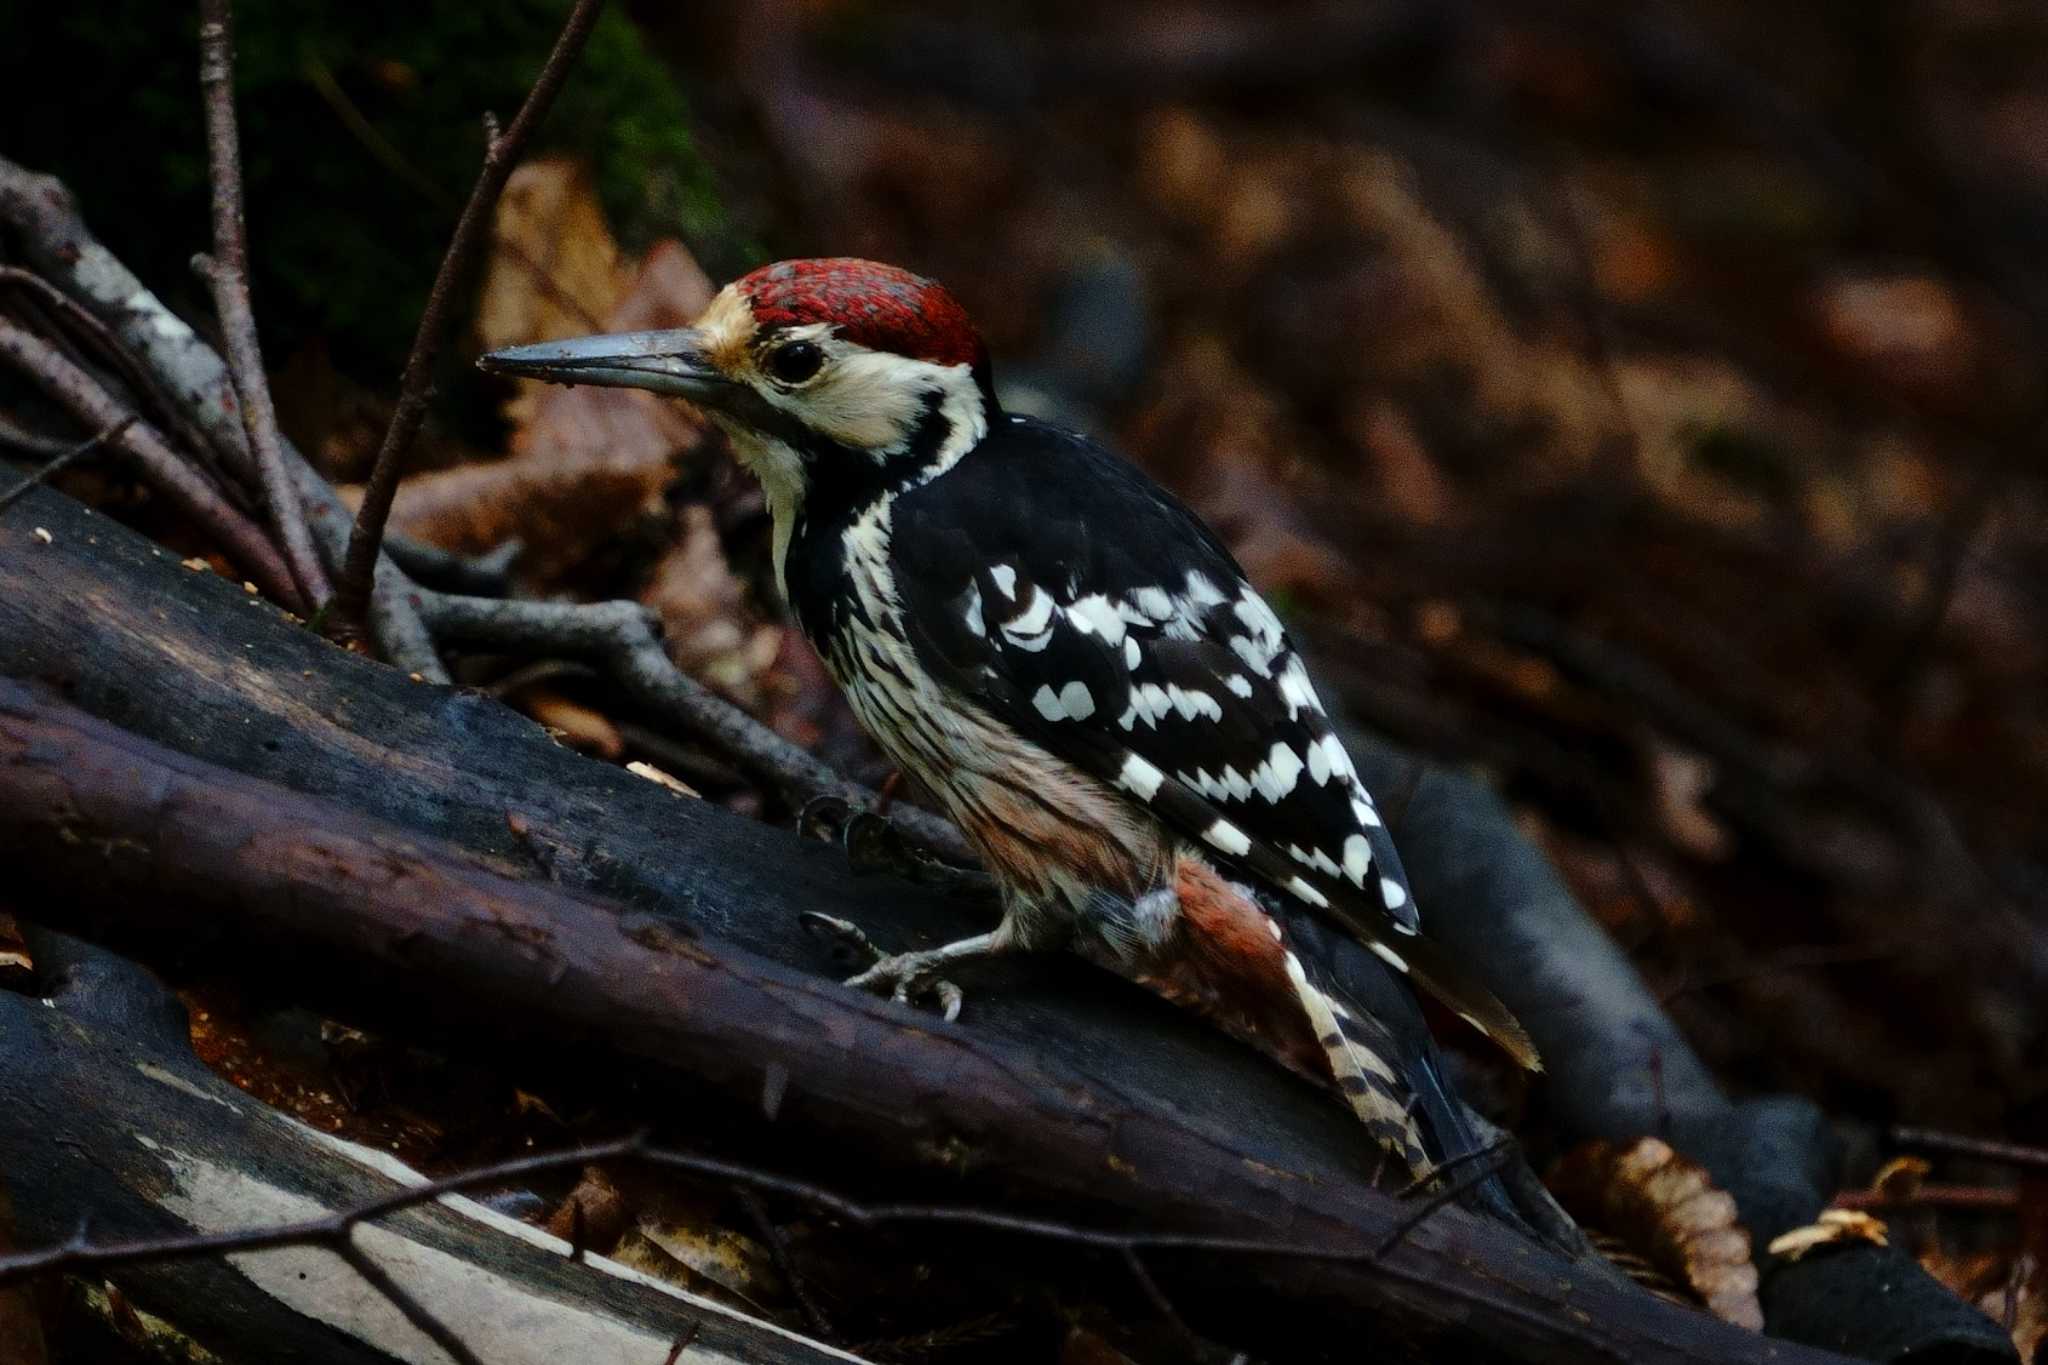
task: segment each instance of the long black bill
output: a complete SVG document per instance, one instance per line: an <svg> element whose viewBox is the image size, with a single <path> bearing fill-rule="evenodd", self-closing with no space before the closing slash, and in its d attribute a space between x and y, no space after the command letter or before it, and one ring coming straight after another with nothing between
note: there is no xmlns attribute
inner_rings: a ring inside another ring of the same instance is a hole
<svg viewBox="0 0 2048 1365"><path fill-rule="evenodd" d="M639 388L701 402L717 403L735 388L706 358L702 334L691 328L591 336L496 350L479 357L478 366L487 372L534 378L555 383Z"/></svg>

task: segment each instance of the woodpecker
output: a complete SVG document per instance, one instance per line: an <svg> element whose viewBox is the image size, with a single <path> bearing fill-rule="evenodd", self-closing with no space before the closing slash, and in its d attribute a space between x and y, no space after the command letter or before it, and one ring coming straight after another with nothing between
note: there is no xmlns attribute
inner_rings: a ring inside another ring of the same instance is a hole
<svg viewBox="0 0 2048 1365"><path fill-rule="evenodd" d="M960 304L939 284L895 267L849 258L766 265L724 288L693 328L562 340L490 353L485 370L558 382L636 387L692 401L725 429L737 460L759 479L772 515L774 570L791 609L865 727L890 758L932 792L977 848L1002 892L1003 916L992 931L929 950L884 957L849 983L901 998L930 990L948 966L985 955L1064 944L1209 1015L1289 1065L1333 1082L1378 1143L1419 1178L1476 1147L1462 1112L1449 1096L1410 982L1435 995L1531 1069L1538 1065L1532 1044L1506 1009L1421 932L1417 908L1379 810L1357 774L1282 623L1215 535L1191 511L1129 463L1082 435L1001 409L985 344Z"/></svg>

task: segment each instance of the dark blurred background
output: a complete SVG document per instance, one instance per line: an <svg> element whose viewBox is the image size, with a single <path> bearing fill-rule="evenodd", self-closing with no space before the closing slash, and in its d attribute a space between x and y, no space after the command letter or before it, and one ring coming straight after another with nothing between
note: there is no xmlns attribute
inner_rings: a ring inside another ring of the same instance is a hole
<svg viewBox="0 0 2048 1365"><path fill-rule="evenodd" d="M716 281L778 255L868 254L942 278L984 326L1008 401L1091 426L1176 489L1223 531L1357 721L1496 782L1733 1089L1804 1092L1846 1119L2048 1139L2048 533L2042 452L2048 386L2048 9L2018 0L1823 0L1819 3L1182 2L957 5L835 0L686 5L640 0L610 13L544 135L552 160L513 187L545 222L494 285L499 304L556 308L554 331L589 331L627 297L641 252L674 240ZM468 6L378 2L239 6L256 300L290 433L342 479L359 473L480 145L480 111L513 109L565 7L551 0ZM189 8L126 0L14 9L0 56L7 154L67 179L102 238L194 318L207 312L184 261L208 238ZM546 546L536 590L640 594L675 611L699 674L867 777L879 776L773 608L758 509L701 440L671 449L598 533ZM430 460L452 470L535 445L530 411L470 377L451 357Z"/></svg>

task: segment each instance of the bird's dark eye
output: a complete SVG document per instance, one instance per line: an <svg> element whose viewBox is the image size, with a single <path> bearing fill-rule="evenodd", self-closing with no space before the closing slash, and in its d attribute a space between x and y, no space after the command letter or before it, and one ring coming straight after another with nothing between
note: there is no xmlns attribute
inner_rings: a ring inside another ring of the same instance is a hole
<svg viewBox="0 0 2048 1365"><path fill-rule="evenodd" d="M819 371L824 359L823 351L816 343L806 340L794 340L777 348L768 355L768 368L775 379L786 384L798 384L810 379Z"/></svg>

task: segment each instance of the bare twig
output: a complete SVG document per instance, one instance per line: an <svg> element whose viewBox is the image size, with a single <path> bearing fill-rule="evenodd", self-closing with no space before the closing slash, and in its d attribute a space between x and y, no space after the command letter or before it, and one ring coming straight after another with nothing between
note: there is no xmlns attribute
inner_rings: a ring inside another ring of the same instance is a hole
<svg viewBox="0 0 2048 1365"><path fill-rule="evenodd" d="M772 1260L814 1336L825 1342L837 1342L840 1338L831 1320L812 1292L806 1278L796 1264L793 1251L781 1226L775 1222L760 1196L752 1190L742 1190L739 1200L768 1248Z"/></svg>
<svg viewBox="0 0 2048 1365"><path fill-rule="evenodd" d="M60 288L30 270L0 264L0 281L25 289L46 306L55 327L72 332L90 343L93 350L132 387L135 397L151 406L150 416L166 430L175 432L191 452L200 456L210 475L221 478L218 446L187 409L168 392L163 383L103 320ZM239 491L224 484L222 489L233 498ZM7 168L0 162L0 177Z"/></svg>
<svg viewBox="0 0 2048 1365"><path fill-rule="evenodd" d="M239 406L227 369L218 355L88 231L63 183L0 158L0 221L15 229L28 259L52 281L67 290L131 350L170 393L175 407L189 413L197 429L243 473L254 474ZM371 635L387 661L430 682L445 683L450 678L411 602L413 583L386 558L379 560L370 605ZM340 564L350 534L351 514L332 488L287 441L282 444L288 472L331 567Z"/></svg>
<svg viewBox="0 0 2048 1365"><path fill-rule="evenodd" d="M29 492L73 463L122 433L134 419L132 415L123 417L89 437L63 450L31 474L0 496L0 512L4 510Z"/></svg>
<svg viewBox="0 0 2048 1365"><path fill-rule="evenodd" d="M1897 1146L2048 1170L2048 1148L1978 1138L1918 1127L1901 1126L1891 1129L1890 1138Z"/></svg>
<svg viewBox="0 0 2048 1365"><path fill-rule="evenodd" d="M285 560L307 606L317 609L330 595L329 583L286 470L275 410L265 374L249 290L244 201L233 86L234 55L231 0L200 0L200 82L205 110L212 191L213 256L195 258L194 265L207 280L222 327L227 356L263 500Z"/></svg>
<svg viewBox="0 0 2048 1365"><path fill-rule="evenodd" d="M523 653L584 658L600 664L644 706L709 742L751 777L802 801L824 795L841 798L857 809L872 809L876 797L678 670L661 645L650 613L636 602L618 601L586 605L492 600L421 591L416 602L434 637L443 643ZM888 818L909 838L946 859L972 863L974 855L956 826L934 814L897 802Z"/></svg>
<svg viewBox="0 0 2048 1365"><path fill-rule="evenodd" d="M1928 1208L1962 1209L1982 1211L2003 1211L2016 1210L2021 1207L2021 1191L2016 1188L1949 1184L1923 1184L1907 1193L1894 1195L1881 1190L1856 1190L1841 1192L1833 1201L1833 1207L1864 1211L1886 1211Z"/></svg>
<svg viewBox="0 0 2048 1365"><path fill-rule="evenodd" d="M1138 1257L1141 1250L1173 1250L1370 1263L1402 1279L1406 1274L1380 1264L1392 1245L1297 1242L1167 1230L1110 1230L970 1205L863 1202L812 1182L746 1164L650 1145L644 1133L551 1153L516 1158L393 1190L321 1217L262 1228L94 1244L83 1227L62 1244L0 1257L0 1286L47 1273L315 1245L332 1248L421 1329L459 1361L475 1360L455 1337L353 1242L356 1226L460 1192L596 1163L633 1161L737 1186L751 1197L767 1192L790 1197L861 1228L909 1224L978 1229L1099 1249L1118 1254L1146 1296L1177 1330L1200 1342ZM1398 1228L1401 1237L1441 1206L1434 1201Z"/></svg>
<svg viewBox="0 0 2048 1365"><path fill-rule="evenodd" d="M262 529L231 505L149 426L134 419L85 372L45 341L0 318L0 355L85 425L97 430L119 428L113 439L134 462L147 482L219 542L257 585L277 601L296 608L303 605L291 575Z"/></svg>
<svg viewBox="0 0 2048 1365"><path fill-rule="evenodd" d="M481 173L461 215L434 282L401 378L399 397L363 493L337 586L333 615L335 627L343 632L360 630L365 622L384 530L411 445L425 417L430 376L446 329L456 284L466 278L476 252L486 235L492 210L525 145L547 111L602 9L603 0L578 0L540 74L505 133L489 138Z"/></svg>

